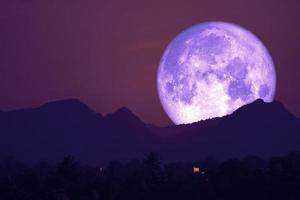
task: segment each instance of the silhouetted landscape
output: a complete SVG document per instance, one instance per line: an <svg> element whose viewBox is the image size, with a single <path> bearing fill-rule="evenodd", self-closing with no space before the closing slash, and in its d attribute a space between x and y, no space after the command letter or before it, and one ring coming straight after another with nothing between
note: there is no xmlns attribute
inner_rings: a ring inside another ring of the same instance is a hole
<svg viewBox="0 0 300 200"><path fill-rule="evenodd" d="M121 108L115 112L104 116L91 110L88 106L76 99L70 99L48 103L37 108L32 108L0 113L0 159L0 199L45 199L73 199L87 199L91 200L106 199L207 199L215 200L224 199L232 200L237 199L281 199L294 200L300 198L300 120L288 112L280 102L266 103L259 99L252 103L242 107L230 115L224 117L211 119L191 124L163 127L147 124L142 121L127 108Z"/></svg>
<svg viewBox="0 0 300 200"><path fill-rule="evenodd" d="M141 159L146 152L158 152L166 162L183 161L192 161L212 156L218 159L241 158L248 155L255 155L266 159L276 156L284 155L292 151L300 151L300 120L288 112L280 102L264 103L261 99L240 108L230 115L220 118L216 118L191 124L165 127L158 127L143 122L127 108L122 108L113 113L104 116L91 110L88 106L75 99L46 103L40 107L0 113L0 158L3 159L12 156L16 159L26 163L33 163L42 159L54 164L67 155L72 155L84 163L94 165L103 165L112 160L128 161L134 159Z"/></svg>
<svg viewBox="0 0 300 200"><path fill-rule="evenodd" d="M300 0L275 1L271 0L185 0L153 0L149 1L131 0L121 1L97 0L0 0L0 200L300 200L300 38Z"/></svg>

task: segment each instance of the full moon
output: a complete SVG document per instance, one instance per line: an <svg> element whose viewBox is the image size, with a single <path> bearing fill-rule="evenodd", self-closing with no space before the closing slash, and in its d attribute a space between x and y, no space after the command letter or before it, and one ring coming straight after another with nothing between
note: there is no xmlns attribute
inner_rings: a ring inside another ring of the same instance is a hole
<svg viewBox="0 0 300 200"><path fill-rule="evenodd" d="M272 59L268 51L261 41L251 32L235 24L222 22L206 22L190 27L178 35L167 47L161 59L157 74L157 89L162 106L167 114L175 124L185 124L216 117L221 117L230 114L241 106L252 102L259 98L263 99L266 102L271 102L274 97L276 86L276 73Z"/></svg>

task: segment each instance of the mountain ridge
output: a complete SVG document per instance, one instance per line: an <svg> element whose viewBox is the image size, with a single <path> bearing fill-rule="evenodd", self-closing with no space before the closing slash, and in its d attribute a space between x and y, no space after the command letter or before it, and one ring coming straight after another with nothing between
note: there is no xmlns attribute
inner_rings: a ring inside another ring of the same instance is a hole
<svg viewBox="0 0 300 200"><path fill-rule="evenodd" d="M244 156L248 154L267 156L273 156L295 150L300 150L300 119L288 112L280 102L265 103L261 100L257 100L236 110L232 114L222 117L210 119L188 124L160 127L145 123L127 108L123 107L110 114L104 115L97 113L77 99L66 99L47 103L35 108L21 109L8 112L0 112L0 159L9 156L14 156L19 159L27 161L45 160L54 161L59 160L62 156L72 154L87 162L96 164L103 163L116 159L127 160L141 157L145 153L152 151L158 152L168 160L190 160L203 158L211 155L221 159L226 158Z"/></svg>

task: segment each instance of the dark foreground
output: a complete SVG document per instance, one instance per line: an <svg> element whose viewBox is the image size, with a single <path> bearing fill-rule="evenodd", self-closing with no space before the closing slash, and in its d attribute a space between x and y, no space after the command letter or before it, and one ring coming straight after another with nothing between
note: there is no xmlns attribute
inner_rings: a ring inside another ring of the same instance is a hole
<svg viewBox="0 0 300 200"><path fill-rule="evenodd" d="M125 163L121 163L118 161L112 161L107 167L95 167L83 166L72 157L67 157L55 166L51 166L45 162L41 162L34 166L29 167L10 159L3 161L0 166L1 171L0 188L0 199L7 200L94 200L106 199L104 200L121 199L140 200L147 199L152 200L156 199L171 200L181 199L222 200L259 200L264 199L277 200L293 200L300 199L300 153L292 153L286 156L273 158L269 161L265 161L257 157L247 157L241 160L234 159L223 162L219 162L211 158L201 161L193 163L180 163L162 164L157 154L153 153L148 153L143 160L136 160Z"/></svg>

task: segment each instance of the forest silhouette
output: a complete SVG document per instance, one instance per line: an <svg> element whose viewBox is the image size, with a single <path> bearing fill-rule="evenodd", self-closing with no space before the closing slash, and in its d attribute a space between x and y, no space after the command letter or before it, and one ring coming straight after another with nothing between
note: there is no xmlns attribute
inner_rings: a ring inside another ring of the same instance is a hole
<svg viewBox="0 0 300 200"><path fill-rule="evenodd" d="M157 153L152 152L145 155L142 160L132 160L125 163L118 161L112 161L106 166L87 166L82 164L72 156L68 156L54 166L45 162L39 162L38 164L27 166L11 158L6 159L0 163L0 199L11 200L96 200L104 199L111 200L122 200L126 199L135 200L172 199L230 200L293 200L300 199L300 153L296 151L285 156L275 157L269 160L264 160L255 156L248 156L242 159L232 159L220 162L215 159L210 157L202 161L192 162L186 162L164 163ZM196 167L201 169L195 173L193 170Z"/></svg>

